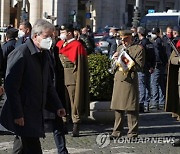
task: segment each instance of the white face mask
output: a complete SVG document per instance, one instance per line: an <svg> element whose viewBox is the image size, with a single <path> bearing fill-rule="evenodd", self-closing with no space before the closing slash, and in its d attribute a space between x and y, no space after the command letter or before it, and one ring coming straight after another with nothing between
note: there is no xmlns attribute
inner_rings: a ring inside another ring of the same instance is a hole
<svg viewBox="0 0 180 154"><path fill-rule="evenodd" d="M18 33L18 38L24 37L25 36L25 32L24 32L21 30L19 30Z"/></svg>
<svg viewBox="0 0 180 154"><path fill-rule="evenodd" d="M132 36L135 36L137 34L134 32L133 31Z"/></svg>
<svg viewBox="0 0 180 154"><path fill-rule="evenodd" d="M111 32L109 32L109 36L113 36L113 33Z"/></svg>
<svg viewBox="0 0 180 154"><path fill-rule="evenodd" d="M157 37L157 35L155 34L151 34L151 37L154 41Z"/></svg>
<svg viewBox="0 0 180 154"><path fill-rule="evenodd" d="M66 40L67 38L66 34L62 33L61 35L60 33L60 39L62 40Z"/></svg>
<svg viewBox="0 0 180 154"><path fill-rule="evenodd" d="M49 37L45 39L42 39L40 43L40 47L41 49L50 50L50 49L52 45L52 39L53 38Z"/></svg>

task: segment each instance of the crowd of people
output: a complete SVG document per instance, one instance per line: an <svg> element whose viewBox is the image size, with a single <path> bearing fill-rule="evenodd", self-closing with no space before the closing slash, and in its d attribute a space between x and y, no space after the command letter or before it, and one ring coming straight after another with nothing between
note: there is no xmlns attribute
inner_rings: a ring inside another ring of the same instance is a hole
<svg viewBox="0 0 180 154"><path fill-rule="evenodd" d="M27 21L21 22L18 29L11 26L7 28L5 42L0 49L0 58L3 83L0 88L0 95L5 94L7 98L1 111L0 122L4 127L15 134L13 149L14 154L20 153L27 154L41 154L42 152L39 137L45 137L46 126L53 132L54 138L59 154L67 154L68 151L66 147L65 136L68 133L67 126L71 120L73 124L72 137L79 137L80 125L83 117L87 117L89 113L89 86L88 55L94 53L95 44L90 26L86 26L81 29L75 28L70 24L64 24L60 26L55 26L43 19L39 19L33 26ZM166 30L166 34L162 35L160 28L154 27L148 35L143 27L133 27L128 30L119 30L110 28L108 41L110 45L109 58L116 63L114 78L114 84L111 103L111 109L115 111L115 118L113 131L110 137L111 139L122 136L124 123L124 117L127 113L128 128L129 128L127 136L133 138L138 136L138 132L139 112L143 112L156 109L164 109L169 112L173 112L172 116L180 119L179 95L180 75L178 76L180 61L179 55L180 47L179 34L180 36L180 29L178 26L172 27L168 26ZM179 141L174 145L180 145Z"/></svg>

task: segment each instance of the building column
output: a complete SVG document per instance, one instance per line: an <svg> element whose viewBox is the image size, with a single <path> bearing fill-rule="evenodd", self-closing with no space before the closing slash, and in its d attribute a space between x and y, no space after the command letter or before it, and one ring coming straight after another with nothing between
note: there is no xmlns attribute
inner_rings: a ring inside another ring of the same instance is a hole
<svg viewBox="0 0 180 154"><path fill-rule="evenodd" d="M1 7L0 11L1 17L0 16L1 22L0 23L2 24L0 26L3 27L9 25L10 17L10 0L1 0Z"/></svg>
<svg viewBox="0 0 180 154"><path fill-rule="evenodd" d="M35 20L42 18L42 0L29 0L30 8L29 16L29 20L32 25L37 21Z"/></svg>

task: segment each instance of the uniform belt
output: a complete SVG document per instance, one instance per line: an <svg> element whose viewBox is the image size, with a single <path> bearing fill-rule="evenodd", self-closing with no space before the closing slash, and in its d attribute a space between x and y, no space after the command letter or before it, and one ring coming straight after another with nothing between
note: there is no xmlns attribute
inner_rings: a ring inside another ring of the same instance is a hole
<svg viewBox="0 0 180 154"><path fill-rule="evenodd" d="M74 68L74 64L69 64L71 63L67 64L63 64L63 67L66 68Z"/></svg>

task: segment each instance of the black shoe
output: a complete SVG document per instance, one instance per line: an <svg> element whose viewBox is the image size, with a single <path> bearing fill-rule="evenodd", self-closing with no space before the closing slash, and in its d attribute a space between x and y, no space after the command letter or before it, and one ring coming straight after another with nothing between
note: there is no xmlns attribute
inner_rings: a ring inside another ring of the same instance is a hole
<svg viewBox="0 0 180 154"><path fill-rule="evenodd" d="M172 146L176 147L180 147L180 139L179 139L173 143Z"/></svg>
<svg viewBox="0 0 180 154"><path fill-rule="evenodd" d="M73 125L72 137L79 137L79 124L75 123Z"/></svg>
<svg viewBox="0 0 180 154"><path fill-rule="evenodd" d="M139 111L140 113L144 113L144 103L140 103L139 106Z"/></svg>

